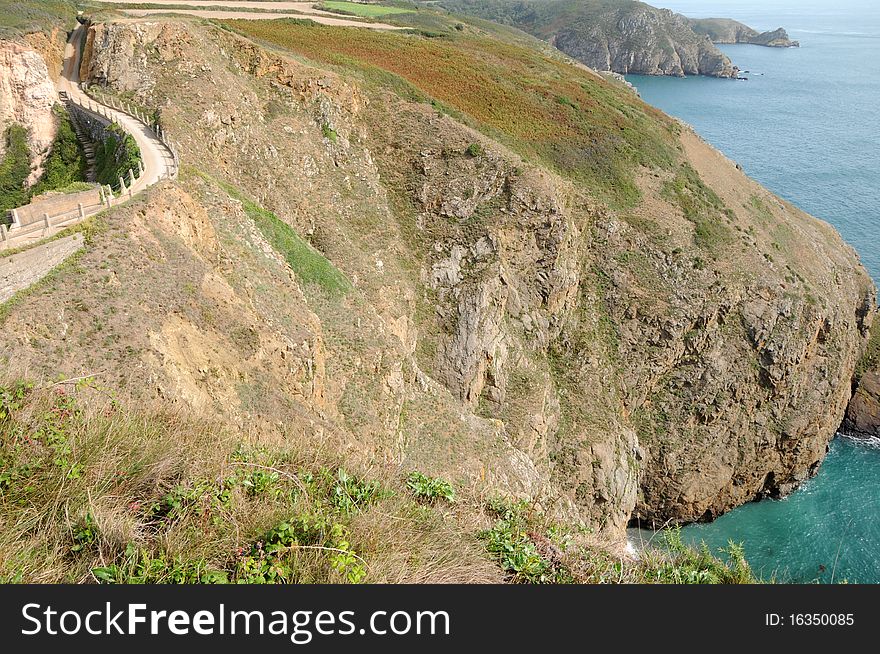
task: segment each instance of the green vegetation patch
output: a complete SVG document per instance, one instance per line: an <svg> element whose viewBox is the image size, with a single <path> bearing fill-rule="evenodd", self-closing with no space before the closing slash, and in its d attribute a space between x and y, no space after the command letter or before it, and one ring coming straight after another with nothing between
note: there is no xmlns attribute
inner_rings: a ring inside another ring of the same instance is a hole
<svg viewBox="0 0 880 654"><path fill-rule="evenodd" d="M451 115L517 150L528 159L537 159L559 172L586 184L594 193L615 206L634 206L641 196L635 183L635 170L641 165L671 168L678 159L676 128L671 120L630 93L539 50L500 39L453 29L439 39L420 35L301 24L290 21L229 21L223 23L239 33L289 50L313 60L359 72L380 70L403 80L421 96L429 97L437 111Z"/></svg>
<svg viewBox="0 0 880 654"><path fill-rule="evenodd" d="M704 543L697 547L691 547L682 541L680 529L676 528L664 531L658 538L659 546L643 549L638 560L624 560L585 544L581 536L590 532L582 527L571 528L548 521L527 502L489 501L487 511L496 518L492 527L478 534L488 552L507 575L509 581L516 583L653 583L676 584L742 584L759 583L747 563L742 546L732 542L715 556Z"/></svg>
<svg viewBox="0 0 880 654"><path fill-rule="evenodd" d="M429 477L420 472L416 471L410 474L407 478L407 486L410 491L417 499L429 502L434 502L440 500L444 500L451 503L455 501L455 493L453 487L449 482L439 478Z"/></svg>
<svg viewBox="0 0 880 654"><path fill-rule="evenodd" d="M319 3L319 8L337 13L369 18L398 14L409 13L414 9L394 6L389 6L378 4L366 4L342 1L329 0Z"/></svg>
<svg viewBox="0 0 880 654"><path fill-rule="evenodd" d="M662 193L666 199L680 206L686 219L695 225L694 241L697 246L712 251L734 240L733 232L725 221L726 212L724 203L715 192L704 184L696 170L689 163L682 163L674 178L663 185Z"/></svg>
<svg viewBox="0 0 880 654"><path fill-rule="evenodd" d="M9 2L4 2L0 17L0 36L10 36L24 34L37 31L47 31L57 27L69 27L76 15L76 6L72 0L13 0Z"/></svg>
<svg viewBox="0 0 880 654"><path fill-rule="evenodd" d="M97 180L100 184L109 185L114 187L118 186L120 177L128 183L129 170L136 171L141 160L141 152L134 138L118 125L114 124L107 128L105 139L96 149L96 158Z"/></svg>
<svg viewBox="0 0 880 654"><path fill-rule="evenodd" d="M351 522L354 517L391 493L378 482L353 475L340 467L310 466L293 453L234 444L221 428L163 412L129 413L113 400L101 409L85 406L80 396L96 390L112 397L112 393L89 380L62 382L40 387L20 380L0 386L0 536L0 581L97 581L101 583L276 583L329 581L359 583L367 573L366 560L353 548Z"/></svg>
<svg viewBox="0 0 880 654"><path fill-rule="evenodd" d="M27 178L30 174L31 156L27 141L27 130L19 124L13 124L5 132L6 152L0 166L0 211L4 212L28 203L30 196L29 192L25 185Z"/></svg>
<svg viewBox="0 0 880 654"><path fill-rule="evenodd" d="M502 570L509 575L510 581L535 584L548 583L570 583L574 580L568 567L539 551L533 525L531 526L527 512L528 505L524 503L511 504L501 501L492 501L488 508L497 518L492 527L480 533L479 538L484 541L487 550L497 561Z"/></svg>
<svg viewBox="0 0 880 654"><path fill-rule="evenodd" d="M244 210L273 248L282 255L290 267L304 284L316 286L332 297L343 296L352 289L351 282L330 261L298 235L294 229L271 212L260 206L242 194L238 189L222 182L216 181L232 197L240 202Z"/></svg>
<svg viewBox="0 0 880 654"><path fill-rule="evenodd" d="M68 112L60 105L56 105L54 109L58 124L58 131L51 147L50 153L44 165L44 171L41 178L32 190L32 195L38 195L50 191L65 191L70 188L80 188L76 183L82 183L85 177L87 164L84 151L79 142Z"/></svg>

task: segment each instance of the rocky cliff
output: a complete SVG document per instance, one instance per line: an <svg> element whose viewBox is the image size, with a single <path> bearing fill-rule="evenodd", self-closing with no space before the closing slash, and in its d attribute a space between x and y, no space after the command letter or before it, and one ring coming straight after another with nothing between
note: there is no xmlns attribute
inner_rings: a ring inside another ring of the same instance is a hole
<svg viewBox="0 0 880 654"><path fill-rule="evenodd" d="M791 40L785 29L781 28L760 33L744 24L731 19L715 18L691 19L689 24L696 33L707 36L713 43L722 44L751 44L772 47L799 47L799 42Z"/></svg>
<svg viewBox="0 0 880 654"><path fill-rule="evenodd" d="M161 112L162 121L181 143L188 174L113 214L111 226L55 286L14 306L5 318L2 354L31 374L77 376L101 369L102 382L142 400L176 402L251 428L282 425L289 437L345 451L352 457L441 475L480 497L503 495L529 499L549 513L617 540L631 518L658 523L708 519L758 496L783 494L815 472L844 412L876 304L873 286L854 253L830 227L771 195L686 128L590 73L473 32L444 40L289 24L279 33L262 24L229 24L298 55L291 59L219 28L160 21L93 25L86 76ZM274 213L289 230L292 250L279 249L276 232L263 232L241 194ZM360 57L350 74L320 63ZM457 119L426 100L428 92L460 113ZM515 92L516 119L498 113ZM542 87L539 93L518 82L520 73ZM389 66L383 77L356 72ZM445 69L421 68L440 57Z"/></svg>
<svg viewBox="0 0 880 654"><path fill-rule="evenodd" d="M584 1L562 0L497 0L486 2L475 0L445 0L440 4L451 11L473 15L515 26L529 33L549 41L566 54L597 70L651 75L704 75L720 77L737 77L737 68L702 34L697 34L692 28L690 20L667 9L659 9L643 3L629 0L590 0Z"/></svg>
<svg viewBox="0 0 880 654"><path fill-rule="evenodd" d="M857 367L853 383L854 390L853 397L848 407L841 430L849 435L865 438L880 438L880 324L875 323L865 354Z"/></svg>
<svg viewBox="0 0 880 654"><path fill-rule="evenodd" d="M704 75L719 77L736 77L737 70L726 56L704 39L693 37L685 18L668 10L658 10L645 6L637 9L618 9L562 27L550 38L550 42L563 52L600 71L608 70L623 74L671 75L675 76Z"/></svg>
<svg viewBox="0 0 880 654"><path fill-rule="evenodd" d="M52 108L57 101L56 88L45 59L37 50L24 43L9 41L0 41L0 132L4 132L12 124L19 124L28 130L28 143L32 156L33 172L28 182L34 182L40 175L42 165L57 130ZM0 159L5 145L0 138Z"/></svg>

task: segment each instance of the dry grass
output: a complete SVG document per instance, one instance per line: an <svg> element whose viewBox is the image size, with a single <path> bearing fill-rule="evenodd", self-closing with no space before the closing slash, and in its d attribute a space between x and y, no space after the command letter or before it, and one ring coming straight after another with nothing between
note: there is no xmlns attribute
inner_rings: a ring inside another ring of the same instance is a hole
<svg viewBox="0 0 880 654"><path fill-rule="evenodd" d="M397 498L369 509L355 518L353 525L368 550L377 552L370 562L371 579L383 583L430 584L445 583L499 583L504 580L501 571L487 558L482 546L462 528L461 522L466 522L465 516L456 516L450 509L440 510L418 505Z"/></svg>
<svg viewBox="0 0 880 654"><path fill-rule="evenodd" d="M0 580L44 583L108 581L137 582L255 581L336 582L473 583L499 581L499 573L476 542L465 537L454 516L439 507L421 506L406 494L397 471L386 466L346 473L339 455L296 446L274 432L257 429L244 433L163 405L127 409L93 384L54 384L34 388L14 382L2 386L0 408ZM286 572L280 579L264 579L265 570L256 574L251 567L261 565L264 547L285 523L294 526L296 537L279 536L285 547L277 562ZM352 555L344 566L337 557L341 551Z"/></svg>

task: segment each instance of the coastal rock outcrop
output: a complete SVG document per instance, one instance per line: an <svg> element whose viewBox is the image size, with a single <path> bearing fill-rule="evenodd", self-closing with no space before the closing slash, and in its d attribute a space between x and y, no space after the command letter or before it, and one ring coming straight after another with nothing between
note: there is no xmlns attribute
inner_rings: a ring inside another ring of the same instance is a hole
<svg viewBox="0 0 880 654"><path fill-rule="evenodd" d="M694 35L685 18L669 10L654 9L645 5L635 10L618 10L594 19L579 21L561 27L550 39L551 43L563 52L599 71L611 71L622 74L669 75L673 76L700 75L719 77L737 77L738 71L729 59L707 40Z"/></svg>
<svg viewBox="0 0 880 654"><path fill-rule="evenodd" d="M705 19L690 19L690 25L696 33L707 36L714 44L751 44L772 47L799 47L799 42L791 40L785 29L781 28L760 33L756 30L742 23L731 19L717 18L709 18Z"/></svg>
<svg viewBox="0 0 880 654"><path fill-rule="evenodd" d="M504 0L488 3L478 0L442 0L440 4L451 11L473 15L514 26L551 43L561 51L598 71L610 71L622 74L669 75L673 76L702 75L729 78L738 77L738 71L731 61L704 36L694 32L688 18L667 9L661 9L639 2L624 0L617 2L572 2L568 0Z"/></svg>
<svg viewBox="0 0 880 654"><path fill-rule="evenodd" d="M868 371L862 376L855 393L848 407L842 429L845 433L855 436L880 438L880 371Z"/></svg>

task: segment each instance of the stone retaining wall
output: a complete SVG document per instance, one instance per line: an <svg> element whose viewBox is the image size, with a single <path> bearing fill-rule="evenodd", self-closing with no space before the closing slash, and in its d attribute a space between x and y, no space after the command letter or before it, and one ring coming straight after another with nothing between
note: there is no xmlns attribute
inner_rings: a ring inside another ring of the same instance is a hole
<svg viewBox="0 0 880 654"><path fill-rule="evenodd" d="M104 193L98 186L92 189L76 193L54 195L12 210L12 222L11 229L18 227L23 228L44 220L44 216L48 214L51 218L75 212L81 206L86 207L99 206L104 203Z"/></svg>

